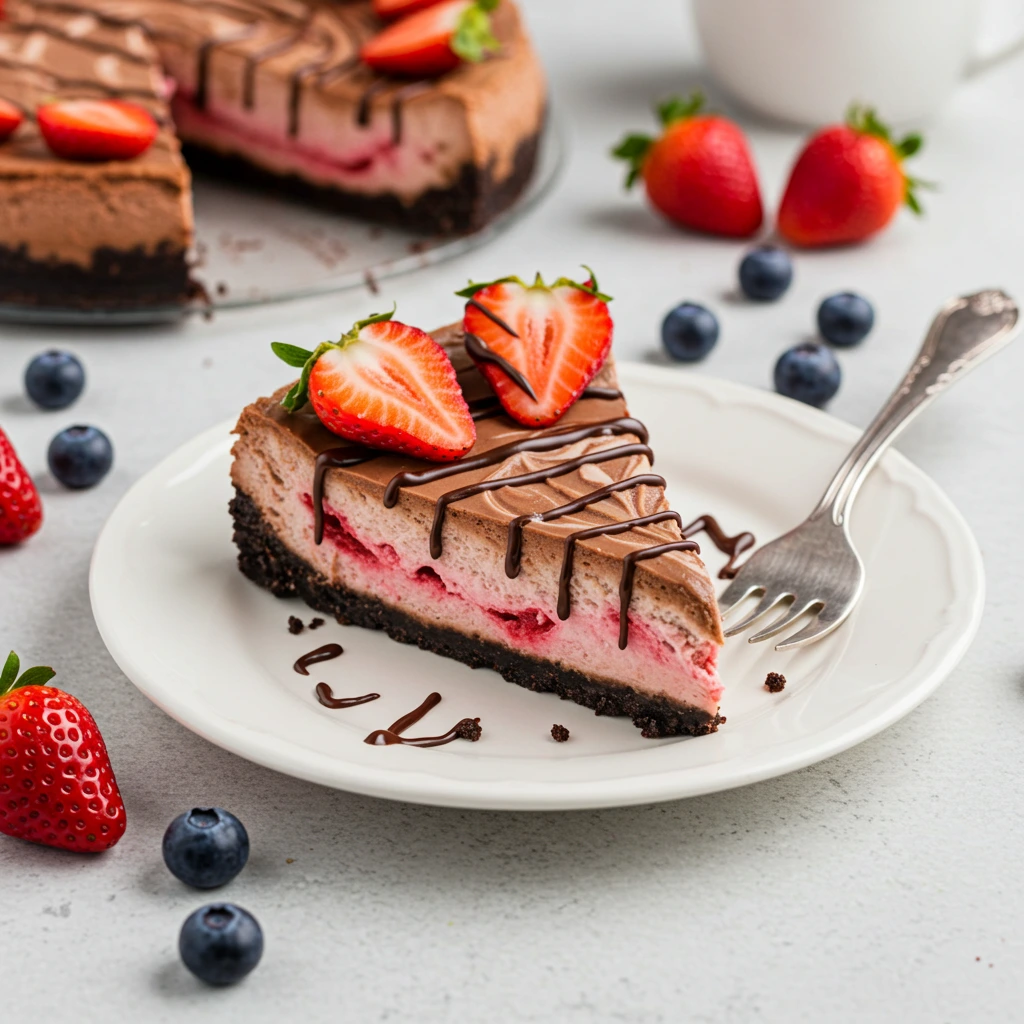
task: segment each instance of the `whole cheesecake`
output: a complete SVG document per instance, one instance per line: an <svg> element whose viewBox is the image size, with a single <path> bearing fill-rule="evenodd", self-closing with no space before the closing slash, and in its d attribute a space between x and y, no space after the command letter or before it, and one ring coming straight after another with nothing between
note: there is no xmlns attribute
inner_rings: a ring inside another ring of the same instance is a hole
<svg viewBox="0 0 1024 1024"><path fill-rule="evenodd" d="M526 428L506 416L488 384L466 354L461 325L433 333L450 356L476 424L476 443L461 461L433 463L384 452L369 460L349 457L358 450L327 430L308 406L290 414L280 403L286 389L248 405L238 421L232 475L236 493L231 505L242 573L280 597L298 596L319 611L479 667L487 667L532 690L554 692L603 714L628 716L649 737L715 732L722 689L715 667L723 635L713 584L678 515L669 509L662 479L653 474L646 430L627 410L610 356L583 395L552 428Z"/></svg>
<svg viewBox="0 0 1024 1024"><path fill-rule="evenodd" d="M162 304L189 298L186 256L193 232L189 172L177 142L184 142L189 163L240 179L250 179L354 215L433 234L475 231L507 207L526 186L534 166L547 101L543 74L512 0L503 0L491 17L499 52L479 63L464 63L437 78L408 80L383 76L361 62L359 47L384 27L368 3L327 0L225 0L215 3L169 0L14 0L0 26L0 95L31 113L42 100L94 97L127 99L147 107L162 126L155 146L135 160L89 164L60 160L48 152L29 120L0 151L0 302L89 307Z"/></svg>

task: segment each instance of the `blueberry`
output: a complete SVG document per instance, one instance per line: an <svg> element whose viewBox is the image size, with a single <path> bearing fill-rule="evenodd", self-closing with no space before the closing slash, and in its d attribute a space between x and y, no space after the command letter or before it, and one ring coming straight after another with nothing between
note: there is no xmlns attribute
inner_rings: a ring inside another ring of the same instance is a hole
<svg viewBox="0 0 1024 1024"><path fill-rule="evenodd" d="M62 409L72 404L81 395L85 382L85 374L81 362L69 352L50 350L32 358L25 371L25 387L29 397L36 405L46 409Z"/></svg>
<svg viewBox="0 0 1024 1024"><path fill-rule="evenodd" d="M75 489L92 487L101 481L110 469L113 461L113 449L109 438L99 429L89 426L76 425L64 429L54 437L50 444L47 457L50 470L59 482L67 487Z"/></svg>
<svg viewBox="0 0 1024 1024"><path fill-rule="evenodd" d="M179 937L179 953L184 963L195 976L210 985L223 986L238 982L254 969L261 959L264 943L262 929L251 913L235 905L213 903L200 908L190 915L183 924Z"/></svg>
<svg viewBox="0 0 1024 1024"><path fill-rule="evenodd" d="M773 246L762 246L749 251L743 258L739 267L739 282L742 291L747 298L760 301L774 301L783 295L789 287L793 278L793 265L789 254L783 249Z"/></svg>
<svg viewBox="0 0 1024 1024"><path fill-rule="evenodd" d="M785 351L777 362L774 371L775 388L781 395L821 408L836 394L840 385L841 373L839 364L831 350L818 342L805 342Z"/></svg>
<svg viewBox="0 0 1024 1024"><path fill-rule="evenodd" d="M675 360L689 362L701 360L711 351L719 337L719 323L714 314L701 305L685 301L670 311L663 320L661 331L663 344L669 355Z"/></svg>
<svg viewBox="0 0 1024 1024"><path fill-rule="evenodd" d="M874 322L874 312L870 303L862 297L853 293L846 292L832 295L823 300L817 312L817 321L820 334L830 343L844 347L854 346L862 341L872 329Z"/></svg>
<svg viewBox="0 0 1024 1024"><path fill-rule="evenodd" d="M197 888L206 889L221 886L232 880L245 866L249 853L249 839L245 828L235 816L220 808L202 809L196 808L180 815L170 823L163 837L163 857L168 868L180 881Z"/></svg>

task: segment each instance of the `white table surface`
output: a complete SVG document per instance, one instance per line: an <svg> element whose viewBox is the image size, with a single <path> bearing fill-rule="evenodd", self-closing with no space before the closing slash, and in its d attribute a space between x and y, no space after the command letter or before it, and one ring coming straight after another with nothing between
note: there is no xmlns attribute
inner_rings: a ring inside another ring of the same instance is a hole
<svg viewBox="0 0 1024 1024"><path fill-rule="evenodd" d="M1021 546L1024 341L978 371L909 430L898 446L943 485L973 526L986 557L989 580L987 614L974 647L940 691L899 725L848 753L790 776L720 795L644 808L563 814L477 813L399 805L322 789L254 766L199 740L147 702L113 664L94 627L86 589L90 551L98 530L125 489L168 451L282 382L283 369L267 348L272 339L311 345L396 297L401 318L429 327L457 317L452 291L470 277L571 273L580 262L593 264L614 301L618 357L651 358L662 313L684 297L708 303L722 318L722 339L709 360L693 370L767 387L776 354L810 334L817 300L832 290L856 289L876 303L877 327L862 349L841 354L845 380L831 412L864 425L909 362L934 311L949 296L994 284L1024 299L1024 199L1022 195L1024 59L966 84L934 125L915 171L943 183L920 223L904 214L884 236L862 248L797 257L795 286L780 304L752 307L730 298L741 245L683 235L652 217L638 197L625 198L607 148L624 130L648 128L650 101L705 80L679 3L644 0L613 21L614 3L532 0L525 4L569 130L572 154L559 188L533 215L484 251L385 285L380 298L359 292L164 328L85 331L5 327L0 334L0 419L38 482L47 513L43 532L20 549L0 552L0 640L30 662L50 662L102 725L128 809L129 829L116 851L92 860L0 838L0 963L5 981L4 1021L98 1019L106 1007L124 1021L786 1021L1019 1021L1024 946L1022 746L1024 735L1024 557ZM195 804L230 807L248 825L254 850L247 870L221 895L255 911L267 932L265 961L243 985L217 992L195 983L176 958L177 928L203 896L176 883L161 863L160 838L171 817ZM63 491L45 472L45 448L53 432L76 420L107 429L117 450L114 470L101 486L82 494ZM88 391L71 411L41 414L21 395L21 369L33 354L54 343L79 353L89 371ZM777 201L798 135L749 123L768 205Z"/></svg>

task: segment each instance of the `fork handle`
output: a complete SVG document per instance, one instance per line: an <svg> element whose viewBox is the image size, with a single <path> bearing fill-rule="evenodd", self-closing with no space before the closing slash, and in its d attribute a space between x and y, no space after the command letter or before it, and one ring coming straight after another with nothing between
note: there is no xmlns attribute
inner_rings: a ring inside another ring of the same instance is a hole
<svg viewBox="0 0 1024 1024"><path fill-rule="evenodd" d="M863 434L833 478L810 518L816 518L829 513L837 526L846 522L860 486L880 457L904 426L940 394L973 368L1005 346L1017 331L1018 308L1011 298L1000 290L986 290L949 301L934 320L915 361L894 393Z"/></svg>

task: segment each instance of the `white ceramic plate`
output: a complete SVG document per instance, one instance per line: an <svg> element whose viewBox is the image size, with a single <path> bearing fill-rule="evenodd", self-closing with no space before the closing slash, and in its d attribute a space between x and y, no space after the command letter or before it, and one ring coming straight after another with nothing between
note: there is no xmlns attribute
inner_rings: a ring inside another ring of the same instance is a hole
<svg viewBox="0 0 1024 1024"><path fill-rule="evenodd" d="M394 642L382 634L333 623L295 637L285 627L289 615L313 616L300 602L276 600L237 572L228 513L230 424L222 424L193 439L138 481L116 508L97 541L91 568L91 598L100 633L122 670L157 705L206 739L252 761L318 783L377 796L442 805L502 809L556 809L632 804L703 794L783 774L842 751L899 720L936 688L965 652L978 626L983 606L983 568L976 542L959 513L933 482L898 453L887 454L865 486L854 514L853 536L867 566L867 591L851 621L826 641L784 656L734 637L721 654L726 725L709 737L645 741L627 719L599 718L581 707L505 683L499 676ZM750 528L764 541L796 524L810 509L857 433L854 428L797 403L730 383L661 368L623 365L620 370L630 404L646 421L674 507L687 517L711 511L729 532ZM385 727L436 688L444 699L417 727L422 735L442 732L466 715L482 718L483 739L430 749L368 746L362 740L374 728ZM327 711L312 696L319 679L344 696L377 691L382 699L345 711ZM346 653L303 678L290 667L299 654L328 641L342 642ZM785 672L786 691L772 696L762 685L768 670ZM548 732L556 721L571 729L571 741L557 745ZM722 560L707 544L704 557L716 573Z"/></svg>

